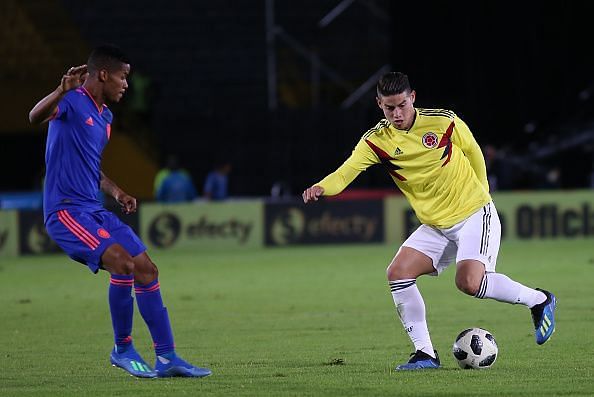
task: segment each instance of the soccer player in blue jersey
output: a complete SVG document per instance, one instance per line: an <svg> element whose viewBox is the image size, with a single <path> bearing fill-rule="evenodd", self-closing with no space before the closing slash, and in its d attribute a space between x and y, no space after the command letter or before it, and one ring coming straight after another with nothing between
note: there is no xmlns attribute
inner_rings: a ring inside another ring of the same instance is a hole
<svg viewBox="0 0 594 397"><path fill-rule="evenodd" d="M105 102L119 102L128 87L129 63L121 50L114 46L104 45L93 49L86 65L71 67L62 78L59 86L34 106L29 115L32 124L49 123L46 151L46 175L44 191L44 215L47 231L54 241L74 260L86 265L95 274L101 269L110 272L109 300L115 343L110 358L112 364L122 368L133 376L145 378L164 377L203 377L212 374L209 369L193 366L177 356L167 310L163 305L158 278L158 269L147 254L143 243L130 227L123 223L112 213L104 209L97 197L99 190L113 197L126 213L136 212L137 200L125 192L104 174L100 168L102 152L109 140L113 116ZM156 362L153 370L134 349L131 336L133 315L132 286L134 290L139 310L148 327L155 346Z"/></svg>

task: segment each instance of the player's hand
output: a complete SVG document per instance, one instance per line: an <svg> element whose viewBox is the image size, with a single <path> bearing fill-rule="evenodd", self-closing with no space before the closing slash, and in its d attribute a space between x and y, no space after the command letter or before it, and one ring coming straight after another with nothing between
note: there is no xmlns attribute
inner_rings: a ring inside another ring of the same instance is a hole
<svg viewBox="0 0 594 397"><path fill-rule="evenodd" d="M304 203L308 203L310 201L318 201L319 197L324 193L324 189L320 186L315 185L309 188L304 191L302 195Z"/></svg>
<svg viewBox="0 0 594 397"><path fill-rule="evenodd" d="M87 65L79 65L81 66L71 67L62 77L60 87L63 93L71 90L77 88L83 84L89 74L87 70Z"/></svg>
<svg viewBox="0 0 594 397"><path fill-rule="evenodd" d="M125 193L123 193L117 197L117 201L122 207L122 211L127 214L130 214L136 212L137 208L137 199Z"/></svg>

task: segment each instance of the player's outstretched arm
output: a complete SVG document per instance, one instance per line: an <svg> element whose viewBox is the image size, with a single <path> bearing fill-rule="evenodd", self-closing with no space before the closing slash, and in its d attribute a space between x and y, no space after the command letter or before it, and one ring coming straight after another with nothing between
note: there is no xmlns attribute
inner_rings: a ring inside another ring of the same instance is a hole
<svg viewBox="0 0 594 397"><path fill-rule="evenodd" d="M331 196L336 195L343 191L359 174L370 166L379 162L380 160L364 141L361 140L355 148L351 156L335 171L327 176L316 184L305 190L302 195L304 203L311 201L317 201L321 195Z"/></svg>
<svg viewBox="0 0 594 397"><path fill-rule="evenodd" d="M101 171L101 179L100 186L102 191L107 194L114 198L122 207L122 211L128 214L135 212L137 208L137 201L134 197L129 195L120 188L110 179Z"/></svg>
<svg viewBox="0 0 594 397"><path fill-rule="evenodd" d="M32 124L39 124L49 121L56 111L58 104L66 92L76 88L83 84L88 75L86 64L81 66L71 67L62 77L60 85L52 92L37 103L29 113L29 119Z"/></svg>
<svg viewBox="0 0 594 397"><path fill-rule="evenodd" d="M302 195L304 203L308 203L310 201L316 201L318 200L320 196L322 196L324 192L324 188L320 186L316 185L313 186L309 188L308 188L304 191Z"/></svg>

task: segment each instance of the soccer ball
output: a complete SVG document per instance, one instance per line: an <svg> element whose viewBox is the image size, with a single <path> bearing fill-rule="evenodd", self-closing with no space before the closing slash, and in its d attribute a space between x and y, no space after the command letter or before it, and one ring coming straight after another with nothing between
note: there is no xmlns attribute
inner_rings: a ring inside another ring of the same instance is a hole
<svg viewBox="0 0 594 397"><path fill-rule="evenodd" d="M466 369L482 369L491 367L497 358L498 350L497 344L494 337L490 332L480 328L470 328L463 331L457 336L453 346L453 354L461 368Z"/></svg>

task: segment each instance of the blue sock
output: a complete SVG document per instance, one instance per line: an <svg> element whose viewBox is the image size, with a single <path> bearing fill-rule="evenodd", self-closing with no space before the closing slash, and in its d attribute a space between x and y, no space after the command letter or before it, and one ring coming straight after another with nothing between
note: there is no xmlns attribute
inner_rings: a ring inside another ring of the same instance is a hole
<svg viewBox="0 0 594 397"><path fill-rule="evenodd" d="M158 279L146 285L135 284L135 290L136 298L139 310L150 331L154 344L156 356L161 356L174 352L175 347L167 309L163 306Z"/></svg>
<svg viewBox="0 0 594 397"><path fill-rule="evenodd" d="M108 296L115 342L117 352L120 353L125 351L131 346L132 342L131 331L132 333L133 315L134 307L131 292L134 279L134 275L119 275L111 274L110 283Z"/></svg>

